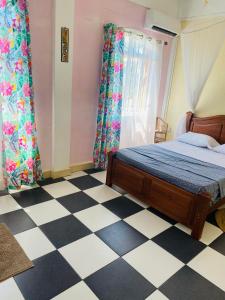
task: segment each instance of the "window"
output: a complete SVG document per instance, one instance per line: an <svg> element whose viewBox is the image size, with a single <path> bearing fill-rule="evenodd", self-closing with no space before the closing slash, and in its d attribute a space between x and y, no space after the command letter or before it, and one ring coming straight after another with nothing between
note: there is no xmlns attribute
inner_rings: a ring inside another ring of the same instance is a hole
<svg viewBox="0 0 225 300"><path fill-rule="evenodd" d="M135 33L126 33L125 36L124 71L123 90L123 104L122 109L121 132L120 147L123 148L148 144L153 142L154 136L156 118L160 85L163 51L164 43L138 35Z"/></svg>

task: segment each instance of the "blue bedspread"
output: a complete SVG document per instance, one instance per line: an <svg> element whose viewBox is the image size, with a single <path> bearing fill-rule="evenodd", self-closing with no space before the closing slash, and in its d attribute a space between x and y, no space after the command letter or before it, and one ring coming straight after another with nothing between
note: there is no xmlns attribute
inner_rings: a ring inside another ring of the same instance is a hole
<svg viewBox="0 0 225 300"><path fill-rule="evenodd" d="M202 192L207 192L211 194L212 199L214 202L225 196L225 168L224 168L208 163L164 149L156 145L149 145L146 146L122 149L116 153L117 158L131 165L149 173L152 175L157 177L193 193L198 194Z"/></svg>

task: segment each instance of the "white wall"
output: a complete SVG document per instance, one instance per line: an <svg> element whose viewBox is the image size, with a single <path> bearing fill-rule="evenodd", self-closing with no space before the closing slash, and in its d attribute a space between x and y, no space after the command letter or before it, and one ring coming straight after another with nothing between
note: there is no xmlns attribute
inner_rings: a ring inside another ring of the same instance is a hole
<svg viewBox="0 0 225 300"><path fill-rule="evenodd" d="M130 1L143 6L150 8L159 10L171 16L177 17L179 12L179 0L130 0Z"/></svg>
<svg viewBox="0 0 225 300"><path fill-rule="evenodd" d="M74 17L74 0L54 0L54 8L55 22L54 27L55 35L53 61L53 122L52 126L53 136L53 154L52 169L54 173L61 170L69 170L70 166L71 122L72 91L73 60L73 39ZM70 42L69 57L69 63L61 63L61 27L66 27L70 30L69 35Z"/></svg>
<svg viewBox="0 0 225 300"><path fill-rule="evenodd" d="M180 15L181 19L186 19L198 17L202 17L216 15L225 15L225 0L208 0L208 4L206 5L204 0L179 0L181 1L180 10Z"/></svg>

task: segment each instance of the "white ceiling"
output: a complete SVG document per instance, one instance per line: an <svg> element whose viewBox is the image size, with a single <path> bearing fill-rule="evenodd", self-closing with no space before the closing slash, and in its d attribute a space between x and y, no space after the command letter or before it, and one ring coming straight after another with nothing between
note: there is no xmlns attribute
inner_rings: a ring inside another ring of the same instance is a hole
<svg viewBox="0 0 225 300"><path fill-rule="evenodd" d="M179 13L179 4L180 0L130 0L130 1L141 5L148 8L153 8L159 10L172 16L177 17Z"/></svg>
<svg viewBox="0 0 225 300"><path fill-rule="evenodd" d="M221 16L221 15L225 16L225 0L210 0L206 1L202 0L179 0L180 2L180 17L181 19L192 18L208 16Z"/></svg>
<svg viewBox="0 0 225 300"><path fill-rule="evenodd" d="M130 1L146 7L156 9L168 14L169 15L183 19L193 18L206 16L219 15L225 15L225 0L130 0Z"/></svg>

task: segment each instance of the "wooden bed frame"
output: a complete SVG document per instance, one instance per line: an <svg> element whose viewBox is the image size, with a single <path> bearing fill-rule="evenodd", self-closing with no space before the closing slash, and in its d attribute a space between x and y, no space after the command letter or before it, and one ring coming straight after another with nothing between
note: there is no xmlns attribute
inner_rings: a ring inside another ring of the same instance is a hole
<svg viewBox="0 0 225 300"><path fill-rule="evenodd" d="M108 166L106 184L109 186L116 185L141 200L147 203L152 207L176 221L181 223L192 229L192 237L198 240L201 237L207 215L211 213L225 203L225 198L222 199L215 204L212 203L209 193L194 194L158 178L153 176L118 159L110 151ZM206 134L213 137L221 144L225 144L225 116L217 116L201 118L196 117L190 112L187 113L186 129L193 132Z"/></svg>

